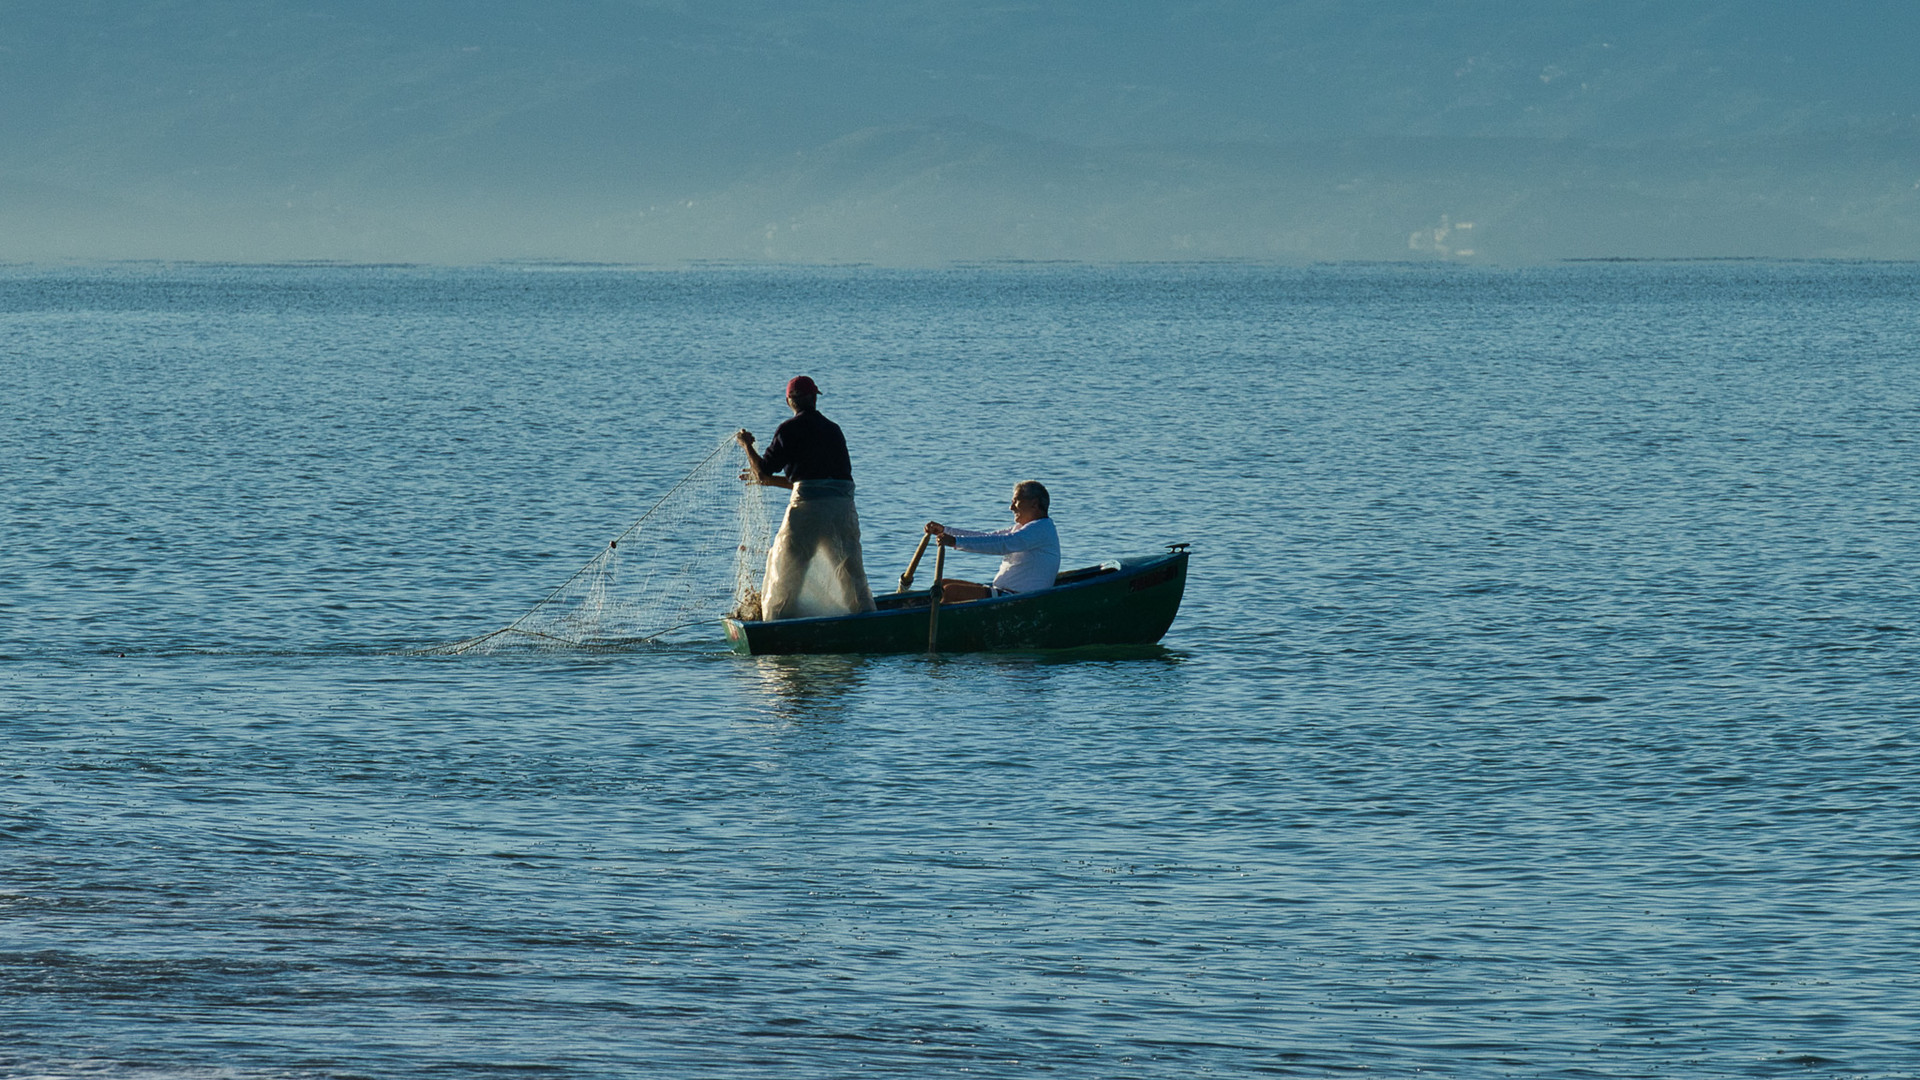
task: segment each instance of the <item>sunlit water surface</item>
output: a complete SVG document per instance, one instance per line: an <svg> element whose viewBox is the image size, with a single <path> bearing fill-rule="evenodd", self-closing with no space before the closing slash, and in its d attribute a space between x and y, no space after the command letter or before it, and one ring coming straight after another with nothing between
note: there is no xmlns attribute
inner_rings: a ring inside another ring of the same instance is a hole
<svg viewBox="0 0 1920 1080"><path fill-rule="evenodd" d="M0 268L0 1074L49 1077L1292 1076L1920 1076L1920 611L1916 611L1920 266L1740 263L1570 266L1538 269L1003 266L910 273L865 269ZM1014 480L1048 484L1071 566L1193 543L1187 602L1159 652L1093 655L737 658L711 642L610 653L427 658L406 651L499 627L559 582L739 425L770 433L787 376L810 373L852 442L869 568L889 588L926 518L995 528Z"/></svg>

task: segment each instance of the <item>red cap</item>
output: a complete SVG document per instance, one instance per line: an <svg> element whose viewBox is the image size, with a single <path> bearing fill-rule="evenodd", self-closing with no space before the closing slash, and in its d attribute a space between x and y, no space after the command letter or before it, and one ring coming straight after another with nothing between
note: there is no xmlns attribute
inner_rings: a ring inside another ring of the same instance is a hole
<svg viewBox="0 0 1920 1080"><path fill-rule="evenodd" d="M819 391L815 383L810 377L802 375L792 378L788 383L786 389L786 395L790 398L819 396Z"/></svg>

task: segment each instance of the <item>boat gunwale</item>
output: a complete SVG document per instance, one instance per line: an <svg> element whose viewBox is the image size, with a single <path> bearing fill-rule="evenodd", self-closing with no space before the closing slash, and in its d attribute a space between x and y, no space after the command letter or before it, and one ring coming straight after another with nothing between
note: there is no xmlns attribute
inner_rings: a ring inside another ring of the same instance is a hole
<svg viewBox="0 0 1920 1080"><path fill-rule="evenodd" d="M1159 555L1113 560L1119 566L1110 567L1105 563L1075 569L1059 576L1088 575L1085 579L1052 586L1047 589L988 597L957 603L940 605L942 610L968 609L981 610L989 607L1035 601L1079 589L1116 583L1134 577L1160 564L1188 556L1188 551L1178 550ZM723 621L737 625L744 631L748 628L766 626L799 627L805 624L849 623L878 618L889 618L925 612L928 608L917 604L901 604L865 612L775 620L742 620L729 617ZM886 596L918 597L930 594L931 589L918 589L903 593L882 594Z"/></svg>

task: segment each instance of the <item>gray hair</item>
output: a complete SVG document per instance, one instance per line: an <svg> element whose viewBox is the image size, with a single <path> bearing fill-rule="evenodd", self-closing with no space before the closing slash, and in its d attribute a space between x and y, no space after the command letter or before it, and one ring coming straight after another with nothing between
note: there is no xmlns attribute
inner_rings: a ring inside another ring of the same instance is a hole
<svg viewBox="0 0 1920 1080"><path fill-rule="evenodd" d="M1039 481L1028 480L1017 484L1014 491L1016 497L1025 499L1037 506L1042 517L1048 516L1050 507L1050 496L1046 488Z"/></svg>

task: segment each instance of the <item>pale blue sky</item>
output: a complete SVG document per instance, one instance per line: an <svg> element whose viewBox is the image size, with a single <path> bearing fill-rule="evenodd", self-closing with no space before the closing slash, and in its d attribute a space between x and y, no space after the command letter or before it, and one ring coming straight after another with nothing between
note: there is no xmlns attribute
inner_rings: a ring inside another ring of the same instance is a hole
<svg viewBox="0 0 1920 1080"><path fill-rule="evenodd" d="M114 257L424 259L562 258L655 262L705 258L926 263L978 258L1442 258L1517 262L1566 257L1724 255L1920 257L1920 79L1909 48L1920 36L1920 4L1496 0L1442 4L1205 0L1184 3L552 0L84 0L61 4L0 0L0 258Z"/></svg>

